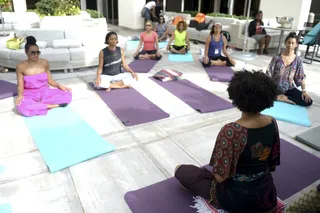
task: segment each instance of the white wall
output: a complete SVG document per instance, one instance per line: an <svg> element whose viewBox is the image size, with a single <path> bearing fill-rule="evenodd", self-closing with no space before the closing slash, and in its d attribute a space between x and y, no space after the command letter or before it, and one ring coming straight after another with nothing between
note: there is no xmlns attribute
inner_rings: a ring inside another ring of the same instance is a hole
<svg viewBox="0 0 320 213"><path fill-rule="evenodd" d="M299 26L300 27L304 25L304 24L307 20L311 5L312 0L261 0L260 6L260 10L264 11L263 12L263 17L266 19L275 19L277 15L278 16L289 16L294 17L294 25L295 27Z"/></svg>
<svg viewBox="0 0 320 213"><path fill-rule="evenodd" d="M119 20L119 26L120 26L132 29L140 29L144 28L144 22L142 18L141 17L141 11L145 4L145 1L141 0L118 0Z"/></svg>
<svg viewBox="0 0 320 213"><path fill-rule="evenodd" d="M26 0L13 0L14 10L14 12L21 13L26 12L27 9Z"/></svg>

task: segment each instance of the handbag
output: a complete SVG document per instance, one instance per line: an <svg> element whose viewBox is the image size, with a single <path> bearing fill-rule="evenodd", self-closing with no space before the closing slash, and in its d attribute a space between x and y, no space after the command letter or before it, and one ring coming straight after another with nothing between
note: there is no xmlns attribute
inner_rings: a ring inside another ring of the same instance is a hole
<svg viewBox="0 0 320 213"><path fill-rule="evenodd" d="M23 43L24 39L25 38L19 38L13 37L15 38L11 38L6 41L6 47L9 49L16 50L20 49L20 45Z"/></svg>

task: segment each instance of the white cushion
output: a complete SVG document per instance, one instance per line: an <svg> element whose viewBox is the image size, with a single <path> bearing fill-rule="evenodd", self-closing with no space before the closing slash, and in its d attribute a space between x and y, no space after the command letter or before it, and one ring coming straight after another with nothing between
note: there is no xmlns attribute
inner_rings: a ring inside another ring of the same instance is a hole
<svg viewBox="0 0 320 213"><path fill-rule="evenodd" d="M50 62L69 62L70 60L70 53L68 49L59 49L48 48L41 50L41 52L40 58L42 58L47 60ZM20 50L15 50L11 51L11 60L18 62L20 62L27 59L24 49L18 49Z"/></svg>
<svg viewBox="0 0 320 213"><path fill-rule="evenodd" d="M39 49L43 49L47 48L47 42L45 41L37 41L36 44L38 45ZM24 49L25 47L26 42L25 44L25 42L20 45L20 49Z"/></svg>
<svg viewBox="0 0 320 213"><path fill-rule="evenodd" d="M99 52L100 52L102 48L100 47L81 47L79 48L71 48L69 49L70 53L71 61L80 61L85 60L98 58L99 56Z"/></svg>
<svg viewBox="0 0 320 213"><path fill-rule="evenodd" d="M16 36L19 37L33 36L37 39L36 40L42 41L46 41L48 47L52 47L52 41L55 40L64 39L64 31L62 30L41 29L37 28L30 28L32 29L20 30L15 30Z"/></svg>
<svg viewBox="0 0 320 213"><path fill-rule="evenodd" d="M82 43L80 41L72 39L62 39L58 40L53 40L53 47L54 49L69 48L78 48L82 46Z"/></svg>
<svg viewBox="0 0 320 213"><path fill-rule="evenodd" d="M3 59L10 60L11 50L6 48L0 48L0 59Z"/></svg>

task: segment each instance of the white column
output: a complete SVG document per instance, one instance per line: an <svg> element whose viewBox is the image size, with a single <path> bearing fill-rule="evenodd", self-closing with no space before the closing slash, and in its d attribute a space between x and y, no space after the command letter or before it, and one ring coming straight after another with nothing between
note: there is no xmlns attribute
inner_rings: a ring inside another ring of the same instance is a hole
<svg viewBox="0 0 320 213"><path fill-rule="evenodd" d="M184 0L181 0L181 12L184 12Z"/></svg>
<svg viewBox="0 0 320 213"><path fill-rule="evenodd" d="M214 3L214 13L219 13L220 12L220 8L221 0L215 0Z"/></svg>
<svg viewBox="0 0 320 213"><path fill-rule="evenodd" d="M14 12L19 13L23 13L27 11L27 7L26 0L13 0L14 10Z"/></svg>
<svg viewBox="0 0 320 213"><path fill-rule="evenodd" d="M167 12L166 11L166 0L163 0L163 13Z"/></svg>
<svg viewBox="0 0 320 213"><path fill-rule="evenodd" d="M234 5L234 0L229 0L228 4L229 10L229 14L232 15L233 15Z"/></svg>
<svg viewBox="0 0 320 213"><path fill-rule="evenodd" d="M87 9L86 4L86 0L81 0L81 10L84 11Z"/></svg>
<svg viewBox="0 0 320 213"><path fill-rule="evenodd" d="M118 0L119 21L119 26L120 26L132 29L143 29L144 27L144 22L141 16L141 12L143 8L145 5L145 1L139 0L129 0L131 1L125 0Z"/></svg>
<svg viewBox="0 0 320 213"><path fill-rule="evenodd" d="M300 27L304 25L304 22L307 22L308 16L310 9L312 0L295 0L294 3L290 4L290 9L286 10L282 8L288 8L288 1L286 0L261 0L260 6L260 10L262 10L264 19L276 19L277 16L289 16L294 18L294 27ZM277 5L276 7L273 5Z"/></svg>
<svg viewBox="0 0 320 213"><path fill-rule="evenodd" d="M202 0L199 0L198 7L198 12L200 13L201 12Z"/></svg>

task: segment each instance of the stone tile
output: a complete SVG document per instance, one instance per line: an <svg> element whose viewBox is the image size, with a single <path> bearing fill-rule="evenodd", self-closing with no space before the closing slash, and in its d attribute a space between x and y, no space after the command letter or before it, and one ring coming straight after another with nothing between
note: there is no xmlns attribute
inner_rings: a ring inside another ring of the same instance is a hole
<svg viewBox="0 0 320 213"><path fill-rule="evenodd" d="M150 79L149 80L148 75L139 74L139 80L134 86L134 88L150 101L166 112L170 114L170 117L182 116L188 114L196 112L190 107L175 96L159 85Z"/></svg>
<svg viewBox="0 0 320 213"><path fill-rule="evenodd" d="M87 213L117 213L121 212L125 213L130 211L123 198L126 192L147 186L165 179L165 177L147 155L139 148L135 148L130 150L111 154L102 156L75 166L70 169L80 199L84 210Z"/></svg>
<svg viewBox="0 0 320 213"><path fill-rule="evenodd" d="M72 101L80 99L88 98L96 96L96 94L82 79L78 78L69 78L71 79L67 79L57 80L57 82L72 89Z"/></svg>
<svg viewBox="0 0 320 213"><path fill-rule="evenodd" d="M5 169L3 173L1 173L0 178L0 185L4 183L10 182L21 179L31 176L46 172L48 171L47 167L39 151L33 151L35 152L31 152L11 157L0 159L0 165L4 166Z"/></svg>
<svg viewBox="0 0 320 213"><path fill-rule="evenodd" d="M73 184L72 179L68 171L63 171L52 174L48 173L41 174L20 180L0 185L1 196L0 199L0 203L9 203L12 207L12 212L17 213L65 213L83 213L81 205L78 199L76 191Z"/></svg>
<svg viewBox="0 0 320 213"><path fill-rule="evenodd" d="M64 71L62 70L57 70L55 71L51 71L52 78L55 80L58 80L71 78L75 78L77 77L76 73L72 73L68 72L69 73L64 73Z"/></svg>
<svg viewBox="0 0 320 213"><path fill-rule="evenodd" d="M14 98L15 97L11 97L4 99L0 100L0 113L3 112L13 111L15 109Z"/></svg>
<svg viewBox="0 0 320 213"><path fill-rule="evenodd" d="M230 109L216 112L203 114L199 113L190 114L185 116L180 117L156 122L160 127L170 135L172 135L180 133L185 132L199 128L210 125L215 123L219 123L223 121L232 119L237 119L241 115L239 111L237 109L233 108L234 109Z"/></svg>
<svg viewBox="0 0 320 213"><path fill-rule="evenodd" d="M88 68L84 68L76 69L75 68L74 73L79 77L90 75L95 75L97 70L92 68L93 67L86 67Z"/></svg>
<svg viewBox="0 0 320 213"><path fill-rule="evenodd" d="M124 148L128 148L130 147L138 144L135 138L129 132L125 131L124 132L120 132L115 134L109 135L104 136L104 139L115 146L116 150L122 149Z"/></svg>
<svg viewBox="0 0 320 213"><path fill-rule="evenodd" d="M146 145L146 147L149 151L155 158L162 167L172 176L174 176L174 172L177 165L185 164L189 164L201 166L194 160L188 154L170 139L164 139L157 142L151 143Z"/></svg>
<svg viewBox="0 0 320 213"><path fill-rule="evenodd" d="M14 72L12 71L5 73L0 73L0 78L1 80L10 81L16 81L17 78L15 70Z"/></svg>
<svg viewBox="0 0 320 213"><path fill-rule="evenodd" d="M155 140L163 138L168 136L168 134L156 124L152 123L153 124L144 125L134 128L130 128L130 130L135 137L139 139L140 142L144 143Z"/></svg>
<svg viewBox="0 0 320 213"><path fill-rule="evenodd" d="M219 132L224 125L232 121L230 120L228 121L223 121L223 122L197 129L176 135L170 137L174 140L174 141L181 145L185 151L193 157L196 161L201 163L203 165L208 164L215 144L216 138Z"/></svg>
<svg viewBox="0 0 320 213"><path fill-rule="evenodd" d="M87 121L90 126L97 131L97 133L101 135L106 134L117 131L123 130L125 128L124 127L120 121L115 117L111 111L103 101L98 97L93 97L91 98L78 100L73 102L71 102L70 106L86 121Z"/></svg>
<svg viewBox="0 0 320 213"><path fill-rule="evenodd" d="M0 159L2 158L9 157L25 153L30 151L37 150L37 148L29 131L26 125L25 125L23 117L22 117L14 112L7 112L5 113L0 113Z"/></svg>

